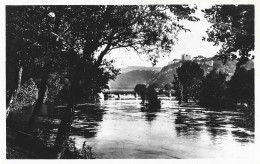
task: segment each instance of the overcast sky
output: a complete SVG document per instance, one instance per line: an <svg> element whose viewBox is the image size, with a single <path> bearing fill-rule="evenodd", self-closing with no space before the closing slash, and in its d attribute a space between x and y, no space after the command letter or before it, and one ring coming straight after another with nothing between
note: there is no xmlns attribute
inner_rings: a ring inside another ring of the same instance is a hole
<svg viewBox="0 0 260 164"><path fill-rule="evenodd" d="M190 32L183 32L185 31L180 32L178 36L179 40L177 44L174 46L173 50L169 55L168 57L161 57L159 60L158 64L155 66L161 67L165 66L169 62L173 60L174 59L180 59L182 54L186 53L187 54L191 55L192 57L200 55L207 57L211 57L215 55L218 51L220 47L213 46L213 43L205 41L201 41L203 36L207 36L206 31L209 26L210 28L210 24L204 17L204 15L202 11L201 13L201 9L208 8L211 6L204 6L198 5L198 9L195 14L199 19L200 17L200 21L196 22L184 21L181 22L185 27L190 29L192 31ZM115 59L116 63L115 64L116 67L139 66L152 66L151 62L147 61L146 55L138 56L135 52L131 51L127 51L123 49L119 49L121 50L115 50L111 52L111 56Z"/></svg>

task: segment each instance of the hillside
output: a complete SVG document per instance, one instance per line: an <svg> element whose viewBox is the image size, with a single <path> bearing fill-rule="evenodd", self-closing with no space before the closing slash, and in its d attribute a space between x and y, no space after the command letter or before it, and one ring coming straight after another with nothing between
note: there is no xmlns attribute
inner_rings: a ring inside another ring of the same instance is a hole
<svg viewBox="0 0 260 164"><path fill-rule="evenodd" d="M166 84L168 84L172 83L173 79L173 74L176 74L176 68L180 66L180 63L174 63L169 65L168 65L162 68L163 69L159 72L157 77L153 79L150 83L156 83L160 86L158 87L162 87Z"/></svg>
<svg viewBox="0 0 260 164"><path fill-rule="evenodd" d="M158 74L158 76L151 81L150 84L155 83L157 83L159 87L163 87L166 84L171 84L173 80L173 74L176 74L176 68L180 66L181 64L181 62L177 62L179 63L174 63L166 66L162 68L162 69ZM220 61L216 59L215 59L213 63L213 67L205 64L202 64L201 67L204 71L204 73L205 75L210 72L213 68L215 68L220 71L225 72L229 74L229 76L227 79L228 81L233 74L235 72L236 66L237 61L228 61L225 65ZM253 61L249 61L248 63L243 66L247 69L255 68L254 67L254 63Z"/></svg>
<svg viewBox="0 0 260 164"><path fill-rule="evenodd" d="M162 68L156 67L146 67L134 66L121 69L121 74L117 77L115 81L110 81L109 83L110 89L134 89L137 83L138 84L145 84L150 83L148 84L157 83L158 87L162 87L166 84L171 84L173 80L173 74L176 74L176 68L180 66L182 62L177 62L179 63L174 63L166 66L161 69ZM202 63L201 67L204 71L205 75L210 72L213 68L215 68L220 71L225 72L229 74L229 76L227 79L228 81L235 71L237 61L228 61L225 65L220 61L215 59L213 63L213 67ZM254 67L254 64L252 60L245 65L245 68L250 69Z"/></svg>
<svg viewBox="0 0 260 164"><path fill-rule="evenodd" d="M135 89L133 88L137 85L135 84L146 84L152 80L152 79L156 77L159 71L145 70L134 70L124 73L120 74L115 80L116 81L110 81L109 83L110 89Z"/></svg>
<svg viewBox="0 0 260 164"><path fill-rule="evenodd" d="M125 68L121 68L121 69L120 73L124 73L136 70L142 71L143 70L158 71L158 72L163 68L161 67L151 67L137 66L129 66Z"/></svg>

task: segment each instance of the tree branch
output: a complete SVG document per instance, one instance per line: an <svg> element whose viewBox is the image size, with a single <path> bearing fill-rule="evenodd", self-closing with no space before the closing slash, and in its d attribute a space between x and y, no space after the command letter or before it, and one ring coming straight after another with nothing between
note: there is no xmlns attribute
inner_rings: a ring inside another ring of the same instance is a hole
<svg viewBox="0 0 260 164"><path fill-rule="evenodd" d="M104 57L110 49L111 45L112 45L113 35L113 30L112 33L108 41L108 43L106 47L100 54L97 60L94 65L94 67L99 67L102 62Z"/></svg>

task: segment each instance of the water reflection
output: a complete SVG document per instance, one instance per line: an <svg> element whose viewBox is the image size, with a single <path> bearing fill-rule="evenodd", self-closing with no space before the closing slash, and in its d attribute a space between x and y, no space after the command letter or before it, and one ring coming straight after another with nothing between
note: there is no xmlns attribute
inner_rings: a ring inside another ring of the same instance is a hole
<svg viewBox="0 0 260 164"><path fill-rule="evenodd" d="M91 105L87 106L82 106L77 108L73 117L73 122L71 128L70 134L73 135L83 136L86 138L90 138L95 136L98 130L99 123L103 120L103 115L104 115L106 111L99 106L94 105Z"/></svg>
<svg viewBox="0 0 260 164"><path fill-rule="evenodd" d="M251 147L254 142L254 127L249 123L251 118L247 117L240 113L234 112L229 112L207 111L205 109L177 108L177 102L168 100L162 100L162 105L160 109L149 109L140 105L140 101L124 101L108 101L98 104L88 104L77 108L73 116L73 121L69 135L76 139L77 145L81 146L86 139L88 145L92 146L97 158L203 158L226 157L240 157L245 156L246 151L249 157L252 153ZM62 113L64 107L52 107L50 106L45 108L37 118L35 125L34 132L51 143L55 137ZM13 127L18 125L21 118L26 118L21 114L30 114L29 110L22 112L10 113L11 120L7 120L7 125Z"/></svg>
<svg viewBox="0 0 260 164"><path fill-rule="evenodd" d="M184 136L190 136L194 138L196 138L201 130L203 129L204 121L203 117L202 117L198 115L202 115L199 112L199 114L195 111L184 111L178 110L178 112L174 113L176 117L175 122L175 127L177 134L179 137Z"/></svg>
<svg viewBox="0 0 260 164"><path fill-rule="evenodd" d="M160 112L160 109L154 108L145 107L141 107L141 112L145 113L145 117L147 121L151 122L151 121L155 120L156 116L157 116L157 112Z"/></svg>

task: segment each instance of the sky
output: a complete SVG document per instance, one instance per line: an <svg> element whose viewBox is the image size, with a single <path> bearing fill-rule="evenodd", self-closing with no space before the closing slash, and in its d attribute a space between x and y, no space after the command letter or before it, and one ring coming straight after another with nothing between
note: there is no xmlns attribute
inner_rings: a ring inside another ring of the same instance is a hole
<svg viewBox="0 0 260 164"><path fill-rule="evenodd" d="M211 57L217 54L220 48L221 47L213 46L213 42L202 41L202 36L207 36L206 31L210 26L210 24L204 17L204 13L200 10L211 7L207 5L197 5L198 9L195 14L201 20L197 22L185 21L180 22L187 28L190 29L190 33L188 30L187 32L181 31L178 36L178 44L174 45L173 50L168 56L162 57L158 60L157 67L162 67L174 59L180 59L182 54L187 54L193 57L200 55L207 57ZM152 66L151 62L147 61L146 54L140 56L133 51L128 51L124 49L118 49L112 51L110 55L115 61L115 66L119 68L130 66L145 66L149 67Z"/></svg>

